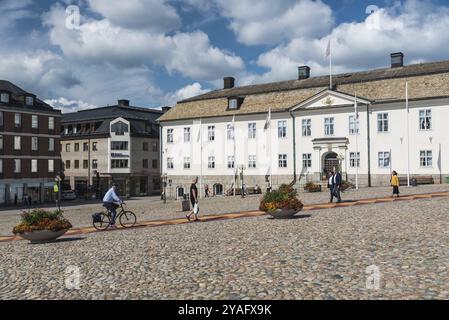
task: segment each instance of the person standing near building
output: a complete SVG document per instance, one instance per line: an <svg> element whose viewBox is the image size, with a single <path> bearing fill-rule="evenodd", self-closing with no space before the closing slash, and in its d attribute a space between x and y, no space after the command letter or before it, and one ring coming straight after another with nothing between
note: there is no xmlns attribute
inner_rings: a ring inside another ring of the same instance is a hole
<svg viewBox="0 0 449 320"><path fill-rule="evenodd" d="M207 183L205 186L205 198L209 198L209 187Z"/></svg>
<svg viewBox="0 0 449 320"><path fill-rule="evenodd" d="M334 166L333 170L334 174L333 175L333 184L334 196L337 197L337 203L341 203L342 202L340 192L341 187L342 183L342 176L340 172Z"/></svg>
<svg viewBox="0 0 449 320"><path fill-rule="evenodd" d="M333 203L334 193L334 173L331 171L330 171L327 176L328 178L328 188L330 192L330 199L329 203Z"/></svg>
<svg viewBox="0 0 449 320"><path fill-rule="evenodd" d="M397 195L395 196L399 197L399 180L398 175L396 171L393 171L392 174L390 182L392 187L393 187L393 192L392 196Z"/></svg>
<svg viewBox="0 0 449 320"><path fill-rule="evenodd" d="M198 181L198 177L196 177L192 182L191 186L190 187L190 199L192 206L192 210L186 217L188 220L189 221L192 214L194 214L196 222L198 219L199 206L198 205L198 190L196 185Z"/></svg>

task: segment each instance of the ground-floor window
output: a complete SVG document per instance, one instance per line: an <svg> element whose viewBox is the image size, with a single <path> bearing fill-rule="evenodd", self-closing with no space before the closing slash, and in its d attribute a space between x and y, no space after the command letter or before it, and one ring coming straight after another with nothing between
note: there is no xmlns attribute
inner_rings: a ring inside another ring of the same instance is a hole
<svg viewBox="0 0 449 320"><path fill-rule="evenodd" d="M423 167L432 167L433 158L432 155L432 151L430 150L422 150L424 151L420 151L420 166Z"/></svg>
<svg viewBox="0 0 449 320"><path fill-rule="evenodd" d="M304 154L303 153L302 158L303 168L311 168L312 166L312 154L308 153Z"/></svg>
<svg viewBox="0 0 449 320"><path fill-rule="evenodd" d="M210 169L214 169L215 167L215 157L213 156L209 156L208 159L208 168Z"/></svg>
<svg viewBox="0 0 449 320"><path fill-rule="evenodd" d="M287 154L279 154L278 157L278 162L279 168L287 168Z"/></svg>
<svg viewBox="0 0 449 320"><path fill-rule="evenodd" d="M172 169L174 168L173 159L174 158L167 158L167 169Z"/></svg>
<svg viewBox="0 0 449 320"><path fill-rule="evenodd" d="M256 156L254 155L250 155L249 158L248 163L248 167L251 168L256 168Z"/></svg>
<svg viewBox="0 0 449 320"><path fill-rule="evenodd" d="M388 168L390 165L390 152L378 152L378 164L379 168Z"/></svg>
<svg viewBox="0 0 449 320"><path fill-rule="evenodd" d="M360 152L354 153L356 152L350 152L350 167L360 167Z"/></svg>
<svg viewBox="0 0 449 320"><path fill-rule="evenodd" d="M191 167L191 162L190 157L184 157L184 169L190 169Z"/></svg>
<svg viewBox="0 0 449 320"><path fill-rule="evenodd" d="M223 195L223 185L221 184L216 184L213 186L214 190L214 195Z"/></svg>
<svg viewBox="0 0 449 320"><path fill-rule="evenodd" d="M230 169L234 169L235 165L234 156L228 156L227 159L227 168Z"/></svg>

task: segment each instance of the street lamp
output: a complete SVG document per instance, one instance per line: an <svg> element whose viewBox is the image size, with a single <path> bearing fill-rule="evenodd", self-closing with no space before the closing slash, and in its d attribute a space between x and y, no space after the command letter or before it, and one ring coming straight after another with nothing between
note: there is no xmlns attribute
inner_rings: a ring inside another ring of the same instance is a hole
<svg viewBox="0 0 449 320"><path fill-rule="evenodd" d="M240 176L242 183L242 198L246 197L245 196L244 179L244 171L246 168L246 166L245 165L241 165L238 167L241 172L240 171Z"/></svg>

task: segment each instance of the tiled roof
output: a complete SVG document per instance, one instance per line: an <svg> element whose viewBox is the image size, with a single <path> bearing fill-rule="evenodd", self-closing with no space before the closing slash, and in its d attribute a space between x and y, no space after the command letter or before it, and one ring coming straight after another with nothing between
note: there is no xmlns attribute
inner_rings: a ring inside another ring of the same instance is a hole
<svg viewBox="0 0 449 320"><path fill-rule="evenodd" d="M16 108L24 108L28 110L44 111L48 111L58 113L61 111L55 109L46 103L36 97L33 106L25 105L24 98L25 95L30 95L35 96L34 94L27 92L21 88L10 82L5 80L0 80L0 92L6 92L10 93L10 99L9 103L1 103L0 101L0 106L4 106L8 107L8 106Z"/></svg>
<svg viewBox="0 0 449 320"><path fill-rule="evenodd" d="M329 76L321 76L302 80L295 80L247 86L218 90L178 102L176 106L160 117L158 121L165 121L209 117L267 112L270 106L273 112L286 110L296 105L329 87ZM405 99L404 83L407 79L409 86L409 99L417 99L443 97L449 96L449 61L434 62L418 64L395 68L388 68L359 72L334 75L333 80L335 90L352 95L356 94L371 100L375 103L378 102ZM238 110L227 110L228 104L227 97L238 96L245 97L244 102Z"/></svg>

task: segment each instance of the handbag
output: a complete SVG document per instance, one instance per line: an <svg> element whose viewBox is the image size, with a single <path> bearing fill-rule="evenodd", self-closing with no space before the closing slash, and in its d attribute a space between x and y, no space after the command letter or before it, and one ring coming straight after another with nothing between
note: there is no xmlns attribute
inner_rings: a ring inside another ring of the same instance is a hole
<svg viewBox="0 0 449 320"><path fill-rule="evenodd" d="M198 203L195 203L194 207L193 208L193 212L196 216L199 212L199 208Z"/></svg>

